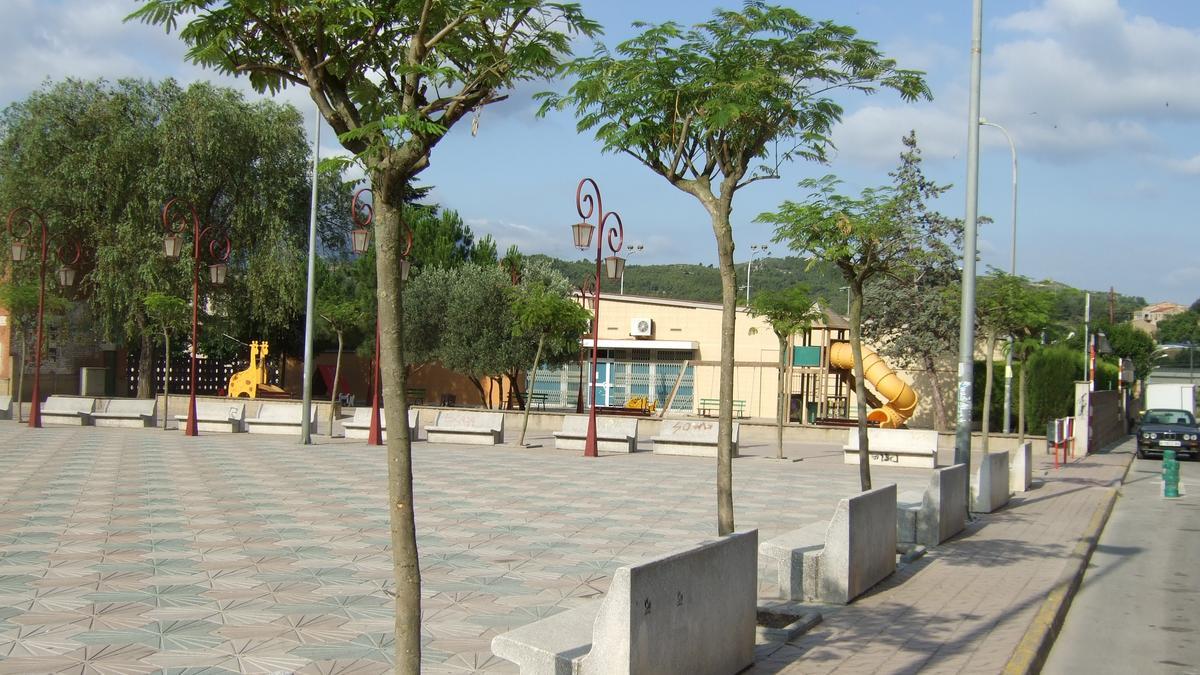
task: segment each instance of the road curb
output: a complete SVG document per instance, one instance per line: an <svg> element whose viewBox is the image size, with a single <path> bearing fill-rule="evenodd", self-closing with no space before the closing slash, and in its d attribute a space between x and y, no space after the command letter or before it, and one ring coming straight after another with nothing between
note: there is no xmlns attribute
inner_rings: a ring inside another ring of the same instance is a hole
<svg viewBox="0 0 1200 675"><path fill-rule="evenodd" d="M1079 588L1100 535L1110 516L1120 489L1119 487L1106 488L1106 494L1100 507L1096 509L1083 534L1070 556L1073 561L1063 573L1041 606L1003 670L1004 675L1023 675L1040 673L1064 621L1072 600ZM1119 483L1123 486L1133 461L1132 454Z"/></svg>

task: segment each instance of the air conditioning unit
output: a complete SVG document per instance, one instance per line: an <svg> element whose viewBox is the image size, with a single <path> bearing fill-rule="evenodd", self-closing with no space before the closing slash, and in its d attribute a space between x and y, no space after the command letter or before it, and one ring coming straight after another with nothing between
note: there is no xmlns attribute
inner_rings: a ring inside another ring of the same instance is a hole
<svg viewBox="0 0 1200 675"><path fill-rule="evenodd" d="M635 318L631 320L630 335L636 337L650 337L653 333L653 323L652 319L646 318Z"/></svg>

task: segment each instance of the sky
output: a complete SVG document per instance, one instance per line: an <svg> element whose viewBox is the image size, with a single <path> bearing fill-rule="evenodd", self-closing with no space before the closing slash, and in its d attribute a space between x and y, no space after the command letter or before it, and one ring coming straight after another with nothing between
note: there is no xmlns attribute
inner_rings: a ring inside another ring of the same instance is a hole
<svg viewBox="0 0 1200 675"><path fill-rule="evenodd" d="M1081 288L1189 304L1200 297L1200 193L1200 3L1174 0L984 0L982 115L1010 131L1017 149L1020 173L1017 225L1017 273L1036 279L1053 279ZM421 181L433 187L432 199L459 212L477 234L492 234L500 247L575 259L584 256L572 247L569 226L575 219L575 187L583 176L600 184L605 209L620 212L627 242L645 246L629 263L716 263L716 249L707 215L699 203L628 157L603 153L591 136L578 134L569 112L538 119L532 93L564 87L563 83L530 83L481 113L476 137L462 123L437 147ZM798 181L832 173L845 181L847 192L887 183L901 151L901 136L916 130L929 178L955 186L936 205L947 216L964 217L971 8L966 0L875 1L811 0L784 3L809 16L850 25L903 67L924 70L934 99L908 105L889 92L841 97L846 112L832 134L836 148L825 165L799 161L784 166L779 180L760 181L736 193L733 217L737 261L744 262L753 244L769 244L773 232L753 219L788 199L803 200ZM256 95L244 80L224 77L186 62L183 42L160 28L122 21L138 4L133 0L0 0L0 39L7 56L0 64L0 107L22 99L49 78L173 77L185 83L208 79ZM1011 156L1000 130L981 128L980 213L995 220L979 230L980 271L992 266L1008 271L1011 244ZM606 27L602 41L610 46L635 34L632 21L698 23L738 0L582 0L585 12ZM312 127L313 106L306 92L293 88L276 96L304 110ZM323 156L340 152L337 141L325 126L321 144ZM773 257L790 254L784 245L770 244ZM591 41L579 41L576 53L591 52Z"/></svg>

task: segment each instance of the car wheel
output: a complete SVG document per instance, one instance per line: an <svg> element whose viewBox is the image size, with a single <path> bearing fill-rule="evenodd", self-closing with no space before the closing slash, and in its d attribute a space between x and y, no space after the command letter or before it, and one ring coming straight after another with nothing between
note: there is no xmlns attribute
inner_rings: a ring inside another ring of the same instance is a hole
<svg viewBox="0 0 1200 675"><path fill-rule="evenodd" d="M1136 452L1136 457L1139 459L1146 459L1146 454L1145 449L1138 445Z"/></svg>

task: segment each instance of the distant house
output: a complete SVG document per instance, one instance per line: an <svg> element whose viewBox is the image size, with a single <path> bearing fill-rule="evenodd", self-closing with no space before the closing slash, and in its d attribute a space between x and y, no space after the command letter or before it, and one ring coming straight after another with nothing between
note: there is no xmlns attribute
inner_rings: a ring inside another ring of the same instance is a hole
<svg viewBox="0 0 1200 675"><path fill-rule="evenodd" d="M1156 335L1158 322L1167 317L1187 311L1187 307L1176 303L1163 302L1150 305L1135 311L1131 323L1133 327L1152 335Z"/></svg>

